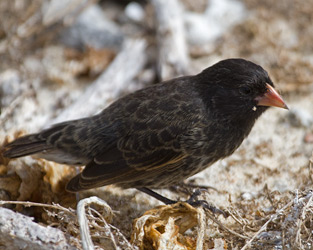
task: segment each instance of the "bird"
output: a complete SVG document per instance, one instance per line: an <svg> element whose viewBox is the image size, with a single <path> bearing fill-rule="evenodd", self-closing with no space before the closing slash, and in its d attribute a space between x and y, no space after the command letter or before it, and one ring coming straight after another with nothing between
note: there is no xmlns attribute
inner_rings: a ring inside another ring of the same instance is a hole
<svg viewBox="0 0 313 250"><path fill-rule="evenodd" d="M288 109L287 105L275 89L274 85L267 72L260 66L250 61L240 58L231 58L220 61L195 75L183 76L152 85L120 98L99 113L90 117L62 122L55 125L38 133L23 136L4 146L3 157L14 158L30 155L63 164L86 166L83 170L68 182L66 190L70 192L76 192L113 184L122 188L135 188L167 204L176 202L157 193L154 189L166 188L179 183L205 169L217 161L231 155L241 144L248 135L261 114L271 106Z"/></svg>

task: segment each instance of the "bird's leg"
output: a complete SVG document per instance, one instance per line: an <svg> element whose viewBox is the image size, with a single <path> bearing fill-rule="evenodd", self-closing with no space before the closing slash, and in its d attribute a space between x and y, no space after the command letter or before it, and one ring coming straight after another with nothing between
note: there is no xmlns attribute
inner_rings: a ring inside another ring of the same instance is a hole
<svg viewBox="0 0 313 250"><path fill-rule="evenodd" d="M159 194L148 188L145 187L139 188L136 189L147 194L162 202L167 205L176 203L177 201L172 200L165 197Z"/></svg>
<svg viewBox="0 0 313 250"><path fill-rule="evenodd" d="M211 205L206 201L204 200L198 200L198 196L202 195L201 194L201 189L196 189L196 191L191 195L189 199L184 202L186 202L192 206L197 207L201 206L206 209L207 209L216 214L221 214L225 217L227 217L228 216L226 212ZM179 201L172 200L165 197L159 194L148 188L144 187L140 188L138 188L136 189L147 194L153 197L167 205L174 204L178 202Z"/></svg>
<svg viewBox="0 0 313 250"><path fill-rule="evenodd" d="M80 193L81 192L76 192L75 195L77 203L80 201L80 196L81 198ZM76 172L75 170L76 174L78 174L80 173L80 169L77 165L75 168Z"/></svg>

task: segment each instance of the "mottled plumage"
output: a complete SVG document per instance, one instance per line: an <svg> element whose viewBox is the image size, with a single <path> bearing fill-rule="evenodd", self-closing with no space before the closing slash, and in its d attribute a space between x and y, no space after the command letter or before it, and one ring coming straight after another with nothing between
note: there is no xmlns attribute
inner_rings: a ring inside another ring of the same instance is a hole
<svg viewBox="0 0 313 250"><path fill-rule="evenodd" d="M74 165L87 165L82 173L73 178L66 187L70 191L78 191L111 184L115 184L124 188L163 188L181 181L204 169L214 162L231 154L236 150L251 130L256 120L269 106L286 107L283 101L273 88L273 84L266 71L254 63L241 59L229 59L220 62L206 69L198 75L181 77L151 86L121 98L97 115L90 117L58 124L37 134L29 135L16 140L6 146L4 156L12 158L33 154L52 161Z"/></svg>

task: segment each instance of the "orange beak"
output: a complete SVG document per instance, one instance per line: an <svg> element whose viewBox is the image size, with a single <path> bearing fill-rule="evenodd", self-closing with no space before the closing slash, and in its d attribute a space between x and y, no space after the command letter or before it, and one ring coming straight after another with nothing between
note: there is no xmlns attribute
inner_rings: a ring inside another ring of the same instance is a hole
<svg viewBox="0 0 313 250"><path fill-rule="evenodd" d="M287 109L289 109L282 98L277 92L271 85L267 84L267 92L262 96L256 97L255 100L257 101L257 105L260 106L270 106L282 108Z"/></svg>

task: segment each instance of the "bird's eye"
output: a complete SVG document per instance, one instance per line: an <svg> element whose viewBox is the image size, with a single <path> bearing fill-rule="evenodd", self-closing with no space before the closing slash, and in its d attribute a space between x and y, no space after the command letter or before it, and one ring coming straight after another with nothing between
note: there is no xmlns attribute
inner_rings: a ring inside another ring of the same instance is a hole
<svg viewBox="0 0 313 250"><path fill-rule="evenodd" d="M241 87L240 90L241 93L245 95L249 95L251 93L251 89L248 87Z"/></svg>

